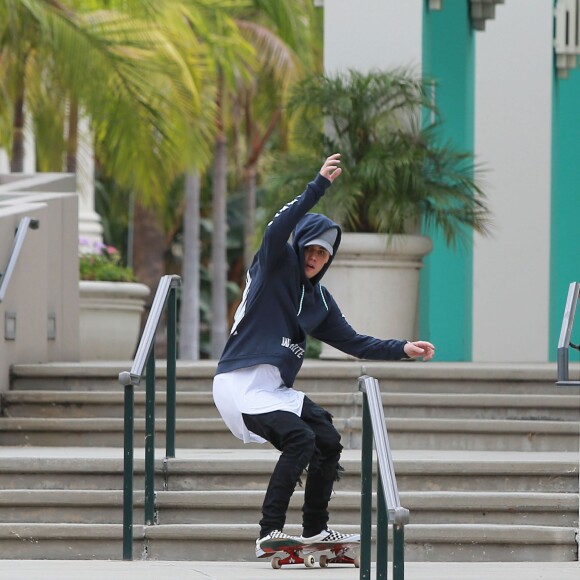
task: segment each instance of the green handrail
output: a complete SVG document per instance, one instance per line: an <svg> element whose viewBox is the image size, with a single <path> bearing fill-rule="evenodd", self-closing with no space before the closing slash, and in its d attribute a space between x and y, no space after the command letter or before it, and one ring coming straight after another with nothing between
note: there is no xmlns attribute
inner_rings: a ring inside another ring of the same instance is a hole
<svg viewBox="0 0 580 580"><path fill-rule="evenodd" d="M130 371L124 371L119 374L119 382L125 388L124 407L124 473L123 496L123 560L133 560L133 502L134 450L134 387L139 385L145 372L146 378L145 474L145 525L155 524L155 492L154 488L155 468L155 360L154 342L162 315L167 305L167 399L166 422L166 457L175 457L176 403L176 360L177 348L176 329L177 307L176 293L181 284L181 277L174 275L165 275L160 280L148 318Z"/></svg>
<svg viewBox="0 0 580 580"><path fill-rule="evenodd" d="M401 506L391 452L389 444L379 384L377 379L363 375L359 379L359 389L363 394L362 451L361 482L361 533L360 580L369 580L371 572L372 487L373 447L373 439L375 444L378 468L377 511L377 559L376 576L377 580L388 580L388 525L393 524L393 580L404 580L404 526L409 522L409 511Z"/></svg>
<svg viewBox="0 0 580 580"><path fill-rule="evenodd" d="M361 473L361 536L360 559L360 580L370 580L371 560L372 520L372 476L373 445L372 426L370 423L370 417L367 397L363 395L363 419L361 460L362 464Z"/></svg>

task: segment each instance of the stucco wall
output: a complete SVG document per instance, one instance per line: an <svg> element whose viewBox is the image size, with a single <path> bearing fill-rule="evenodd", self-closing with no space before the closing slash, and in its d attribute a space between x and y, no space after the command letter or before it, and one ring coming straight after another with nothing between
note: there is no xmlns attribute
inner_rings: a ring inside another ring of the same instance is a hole
<svg viewBox="0 0 580 580"><path fill-rule="evenodd" d="M0 271L4 272L10 255L16 230L23 216L39 220L39 229L29 229L4 300L0 305L0 390L8 390L9 370L11 364L29 362L70 361L78 360L78 201L74 186L74 179L48 176L21 177L17 180L12 176L0 181L0 211ZM5 338L5 318L7 312L16 316L16 336L14 340ZM56 327L55 337L49 337L49 317L54 320ZM42 193L43 189L56 191L52 193Z"/></svg>
<svg viewBox="0 0 580 580"><path fill-rule="evenodd" d="M403 66L411 66L421 71L422 0L324 0L324 64L326 72L335 72L352 68L366 72L374 68L382 69Z"/></svg>
<svg viewBox="0 0 580 580"><path fill-rule="evenodd" d="M473 358L477 361L546 361L548 356L549 281L551 168L552 3L544 0L510 0L497 8L497 19L487 23L486 32L476 34L475 146L477 157L489 168L486 178L486 189L494 215L494 237L487 239L476 238L474 254L473 338Z"/></svg>

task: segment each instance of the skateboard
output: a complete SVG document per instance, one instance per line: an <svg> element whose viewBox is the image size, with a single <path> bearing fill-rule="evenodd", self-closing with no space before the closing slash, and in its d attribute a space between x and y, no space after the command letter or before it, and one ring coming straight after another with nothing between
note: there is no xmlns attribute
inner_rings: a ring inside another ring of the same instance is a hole
<svg viewBox="0 0 580 580"><path fill-rule="evenodd" d="M360 567L359 555L353 552L360 546L360 542L344 543L340 542L332 543L327 542L310 544L304 544L296 540L280 538L264 542L261 547L269 556L273 556L271 562L272 568L279 569L283 566L302 564L308 568L314 567L316 562L315 554L320 552L319 561L320 567L325 568L330 564L339 563L353 564L356 568Z"/></svg>

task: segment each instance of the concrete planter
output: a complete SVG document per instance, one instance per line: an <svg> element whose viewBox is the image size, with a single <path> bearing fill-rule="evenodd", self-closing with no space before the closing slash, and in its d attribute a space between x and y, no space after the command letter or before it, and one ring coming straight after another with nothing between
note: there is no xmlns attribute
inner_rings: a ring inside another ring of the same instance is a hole
<svg viewBox="0 0 580 580"><path fill-rule="evenodd" d="M356 233L344 233L336 259L323 279L323 284L328 288L335 298L347 320L357 332L381 338L417 339L418 325L419 273L423 265L423 257L432 250L432 240L426 236L408 235L387 236L382 234ZM346 358L345 354L324 344L320 358Z"/></svg>
<svg viewBox="0 0 580 580"><path fill-rule="evenodd" d="M146 285L138 283L95 281L79 281L80 303L79 331L80 339L80 361L99 360L130 360L133 356L137 345L142 313L150 290Z"/></svg>

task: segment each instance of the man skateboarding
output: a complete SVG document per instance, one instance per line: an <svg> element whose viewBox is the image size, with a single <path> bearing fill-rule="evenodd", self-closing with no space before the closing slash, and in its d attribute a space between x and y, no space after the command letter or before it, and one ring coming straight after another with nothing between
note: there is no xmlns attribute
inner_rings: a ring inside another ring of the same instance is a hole
<svg viewBox="0 0 580 580"><path fill-rule="evenodd" d="M256 557L268 556L261 545L276 539L293 539L305 544L350 543L360 541L358 534L344 534L328 528L328 503L340 472L339 461L342 448L339 434L334 427L330 413L292 386L303 361L307 334L355 357L376 360L396 360L421 357L428 361L434 354L434 346L427 341L385 340L359 334L348 324L330 292L319 283L338 252L342 229L325 215L309 213L340 173L340 154L334 154L326 159L319 173L302 194L284 206L267 226L259 249L248 272L242 300L237 310L229 338L218 364L213 386L214 401L223 419L233 434L246 443L268 441L282 452L272 474L263 503L259 537L256 541ZM294 538L284 533L287 509L296 484L305 468L308 468L303 507L302 536Z"/></svg>

